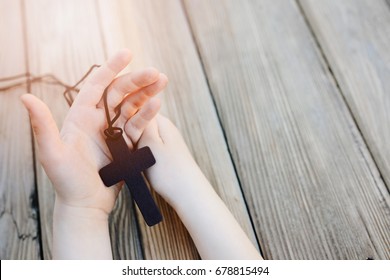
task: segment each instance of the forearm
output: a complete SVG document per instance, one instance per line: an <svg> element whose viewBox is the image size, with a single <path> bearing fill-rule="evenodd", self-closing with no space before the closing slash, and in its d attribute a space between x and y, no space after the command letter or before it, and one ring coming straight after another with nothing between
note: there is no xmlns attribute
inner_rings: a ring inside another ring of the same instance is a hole
<svg viewBox="0 0 390 280"><path fill-rule="evenodd" d="M54 209L53 220L53 259L112 259L112 255L109 232L108 225L108 215L97 209L71 207L63 204L56 200Z"/></svg>
<svg viewBox="0 0 390 280"><path fill-rule="evenodd" d="M192 237L200 254L203 259L261 259L261 256L226 206L213 189L205 177L202 174L197 176L197 180L192 180L187 183L192 186L186 188L185 192L181 193L179 197L173 199L173 206Z"/></svg>

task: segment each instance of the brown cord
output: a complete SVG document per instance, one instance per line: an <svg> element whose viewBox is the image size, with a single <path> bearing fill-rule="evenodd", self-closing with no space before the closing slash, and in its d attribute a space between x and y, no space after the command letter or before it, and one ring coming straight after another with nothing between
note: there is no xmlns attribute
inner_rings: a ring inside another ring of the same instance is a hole
<svg viewBox="0 0 390 280"><path fill-rule="evenodd" d="M0 82L14 81L19 81L9 85L4 87L0 87L0 92L7 91L18 87L30 85L34 83L40 83L63 86L66 89L63 93L64 97L70 107L74 100L73 96L71 95L72 91L78 93L81 89L77 88L89 75L93 70L101 65L95 65L97 64L91 66L84 76L73 86L67 84L63 82L54 75L52 74L47 74L40 76L36 76L36 77L32 75L28 72L21 74L16 75L2 78L0 78ZM24 79L24 81L17 80Z"/></svg>
<svg viewBox="0 0 390 280"><path fill-rule="evenodd" d="M71 93L74 92L78 93L81 90L77 88L90 74L94 69L101 66L94 64L89 69L78 82L72 86L66 84L59 79L53 74L47 74L40 76L35 77L28 72L22 74L1 78L0 79L0 83L10 81L16 81L20 79L25 79L25 81L20 81L4 87L0 87L0 92L4 92L15 88L28 85L26 86L30 87L34 83L41 83L61 86L65 88L63 95L69 106L73 105L74 99ZM114 109L116 114L112 120L111 119L108 107L107 100L107 87L103 94L103 98L105 111L108 127L104 132L107 137L115 139L122 135L123 131L121 128L112 126L119 117L121 112L121 108L122 102Z"/></svg>
<svg viewBox="0 0 390 280"><path fill-rule="evenodd" d="M107 88L104 90L103 97L104 106L108 127L104 132L104 134L108 137L112 139L115 139L119 137L123 134L123 130L119 127L114 127L113 125L115 122L120 116L122 103L121 103L115 108L115 112L116 114L112 120L111 119L108 106L107 97Z"/></svg>

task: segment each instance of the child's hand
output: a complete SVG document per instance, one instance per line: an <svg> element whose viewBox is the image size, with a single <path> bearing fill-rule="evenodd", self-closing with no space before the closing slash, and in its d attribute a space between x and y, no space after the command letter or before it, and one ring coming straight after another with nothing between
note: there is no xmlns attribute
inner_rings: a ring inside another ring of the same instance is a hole
<svg viewBox="0 0 390 280"><path fill-rule="evenodd" d="M131 53L127 50L122 50L108 60L107 64L102 66L92 73L77 96L64 121L61 132L59 132L48 107L41 101L33 95L27 94L22 97L22 101L29 112L33 129L37 141L39 158L56 191L56 206L61 205L82 209L91 209L102 212L107 215L112 211L116 198L121 187L119 184L109 188L104 185L98 174L98 170L110 162L111 156L106 145L103 132L107 125L102 98L103 90L110 85L108 92L108 104L110 108L111 119L114 115L113 109L125 98L122 108L120 117L115 125L123 128L130 133L124 136L130 148L137 142L145 127L158 111L160 106L159 99L149 99L158 93L166 86L167 80L166 76L151 68L121 76L115 79L116 75L127 66L131 59Z"/></svg>
<svg viewBox="0 0 390 280"><path fill-rule="evenodd" d="M191 186L195 185L199 188L204 185L203 182L207 181L192 156L182 136L174 124L168 119L161 115L157 115L146 128L141 138L138 143L138 147L149 146L151 149L156 159L156 164L147 170L147 177L155 190L170 204L175 207L177 201L187 194ZM126 129L125 132L130 135L132 130Z"/></svg>
<svg viewBox="0 0 390 280"><path fill-rule="evenodd" d="M139 147L149 145L156 159L156 164L147 170L146 174L153 187L176 211L192 237L202 258L207 259L261 259L260 255L239 225L203 174L193 158L177 128L166 118L158 115L144 131L138 143ZM124 130L130 134L131 130Z"/></svg>

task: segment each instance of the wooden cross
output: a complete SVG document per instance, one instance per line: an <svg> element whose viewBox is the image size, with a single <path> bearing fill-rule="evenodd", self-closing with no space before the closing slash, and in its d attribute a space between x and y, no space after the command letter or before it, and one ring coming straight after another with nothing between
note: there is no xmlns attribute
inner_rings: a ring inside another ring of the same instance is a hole
<svg viewBox="0 0 390 280"><path fill-rule="evenodd" d="M122 135L120 134L115 138L109 137L105 140L113 158L113 162L102 168L99 172L100 176L107 187L114 185L121 181L125 181L127 186L143 216L148 226L152 226L162 221L162 216L157 206L154 201L141 173L151 166L155 164L155 159L149 147L144 147L131 153Z"/></svg>

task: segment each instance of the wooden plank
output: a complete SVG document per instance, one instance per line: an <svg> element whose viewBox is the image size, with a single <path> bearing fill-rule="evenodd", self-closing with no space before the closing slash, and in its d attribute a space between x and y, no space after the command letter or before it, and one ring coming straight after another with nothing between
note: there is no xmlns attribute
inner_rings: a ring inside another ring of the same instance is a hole
<svg viewBox="0 0 390 280"><path fill-rule="evenodd" d="M34 179L34 172L31 134L28 115L20 101L20 95L26 92L26 86L14 89L0 92L0 237L0 259L40 259L39 231L37 201ZM24 49L22 17L22 8L19 1L10 1L0 0L0 36L1 40L0 49L0 78L21 74L26 72ZM0 88L10 84L10 82L6 83L0 82Z"/></svg>
<svg viewBox="0 0 390 280"><path fill-rule="evenodd" d="M26 1L28 33L28 46L30 69L35 74L52 73L68 84L76 83L93 64L102 64L106 59L100 33L95 1L59 1L41 0L32 2ZM111 217L110 228L111 232L114 258L126 258L137 259L142 258L142 254L135 220L135 215L131 209L130 199L123 194ZM51 258L52 228L52 218L54 198L54 193L50 182L38 162L38 183L41 213L44 255L45 259ZM62 95L63 89L52 86L34 86L34 92L47 103L54 113L57 122L60 127L68 110L67 103ZM126 238L121 238L124 231Z"/></svg>
<svg viewBox="0 0 390 280"><path fill-rule="evenodd" d="M185 0L185 5L216 102L251 213L255 219L255 226L265 257L269 259L345 259L390 258L390 241L389 196L378 171L346 106L329 72L295 1L237 1L229 0L211 1L201 0L195 1Z"/></svg>
<svg viewBox="0 0 390 280"><path fill-rule="evenodd" d="M163 112L170 117L182 132L194 155L196 160L217 191L251 239L253 243L257 245L253 230L222 131L215 110L201 65L181 3L177 0L161 1L107 1L101 0L99 4L101 9L103 34L109 54L121 47L126 46L133 50L135 57L133 67L154 66L166 73L170 81L167 89L163 95ZM159 203L163 210L165 222L153 228L148 228L141 222L141 229L146 259L191 259L199 257L188 234L175 213L165 202L159 199Z"/></svg>
<svg viewBox="0 0 390 280"><path fill-rule="evenodd" d="M390 150L389 146L390 136L390 127L386 125L389 121L390 87L390 4L380 0L367 2L362 0L354 1L306 1L301 1L301 5L328 61L352 112L387 185L390 191Z"/></svg>
<svg viewBox="0 0 390 280"><path fill-rule="evenodd" d="M341 91L344 96L371 153L389 190L390 182L390 149L389 145L390 137L390 128L386 125L389 121L390 83L390 6L384 1L348 1L301 1L301 6L310 24L339 85ZM388 239L387 243L378 242L377 247L387 252L386 257L389 258L390 250L389 234L390 230L388 226L387 233L383 234L369 227L370 234L374 236L378 235ZM378 206L386 211L388 205L389 193L382 193L386 197L380 201ZM377 223L382 223L382 217L370 214L377 219ZM387 223L390 221L390 215L387 211Z"/></svg>

